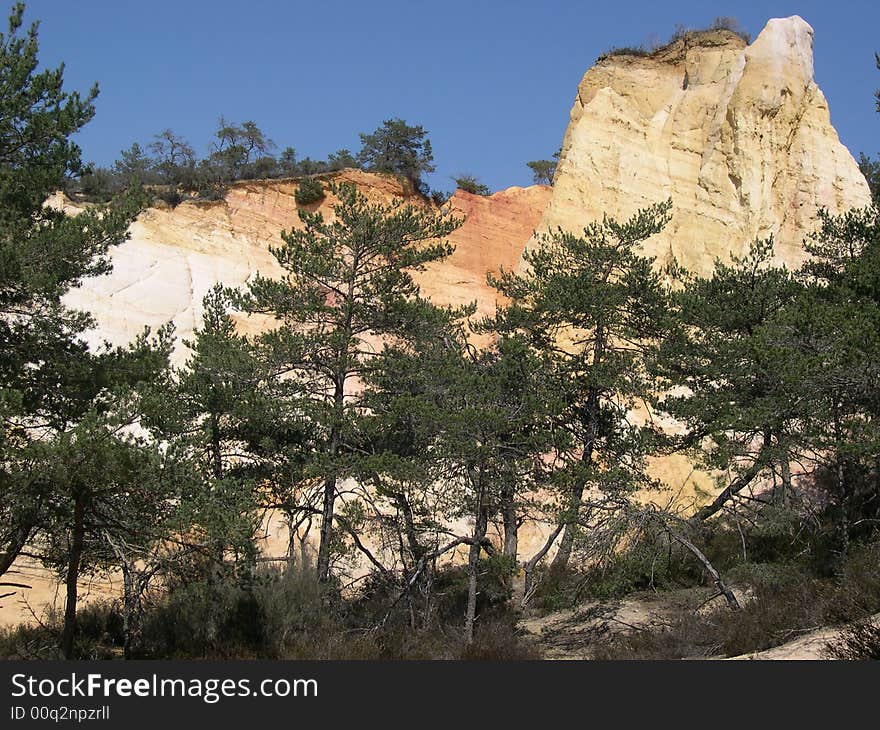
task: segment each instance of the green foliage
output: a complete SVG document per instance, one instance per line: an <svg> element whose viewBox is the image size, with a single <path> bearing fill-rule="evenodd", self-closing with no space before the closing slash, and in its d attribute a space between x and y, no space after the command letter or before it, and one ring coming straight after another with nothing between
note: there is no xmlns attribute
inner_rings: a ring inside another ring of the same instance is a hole
<svg viewBox="0 0 880 730"><path fill-rule="evenodd" d="M865 177L871 191L873 201L875 206L880 205L880 160L869 158L862 152L859 159L859 169Z"/></svg>
<svg viewBox="0 0 880 730"><path fill-rule="evenodd" d="M431 195L431 200L435 205L439 207L443 205L448 201L451 196L450 192L437 190L432 190Z"/></svg>
<svg viewBox="0 0 880 730"><path fill-rule="evenodd" d="M759 470L790 461L805 411L797 407L801 401L791 392L792 382L796 377L780 332L782 312L793 304L802 291L788 269L773 265L773 240L753 242L746 257L732 257L731 263L717 261L711 278L693 278L681 271L686 286L674 296L678 324L665 340L653 365L664 378L667 389L684 386L687 390L662 397L660 407L688 428L682 444L692 444L692 453L710 468L731 468L754 478Z"/></svg>
<svg viewBox="0 0 880 730"><path fill-rule="evenodd" d="M516 628L516 615L502 602L486 606L474 644L464 648L455 638L445 610L430 627L414 631L399 612L381 626L376 625L389 601L388 593L377 594L374 607L367 598L348 600L331 591L321 591L307 567L263 567L246 579L229 575L209 583L203 576L183 583L171 582L168 591L157 595L146 605L142 629L130 655L139 659L220 659L243 658L268 659L540 659L535 647L521 638ZM81 611L76 636L76 659L115 659L120 657L125 643L122 612L116 601L86 604ZM0 657L7 659L53 659L62 621L60 614L51 611L41 625L26 624L0 630ZM456 623L460 614L451 608L461 603L464 584L459 570L454 576L438 575L439 588Z"/></svg>
<svg viewBox="0 0 880 730"><path fill-rule="evenodd" d="M875 92L876 104L876 110L880 113L880 88ZM876 64L878 69L880 69L880 53L875 53L875 58Z"/></svg>
<svg viewBox="0 0 880 730"><path fill-rule="evenodd" d="M647 48L643 45L637 46L613 46L601 54L597 58L597 63L616 56L646 57L651 55L653 51Z"/></svg>
<svg viewBox="0 0 880 730"><path fill-rule="evenodd" d="M626 414L638 404L649 400L657 385L641 363L650 358L669 329L667 294L652 261L638 253L640 243L661 230L669 219L670 202L644 209L623 224L610 219L585 227L582 237L563 231L544 236L539 246L523 254L527 268L521 275L505 271L489 282L511 301L492 321L484 323L500 332L518 332L546 360L543 376L563 406L555 415L572 441L560 454L563 466L556 477L562 503L559 518L566 526L558 561L568 561L584 490L595 487L608 494L651 486L644 462L655 436L650 426L641 427L629 423Z"/></svg>
<svg viewBox="0 0 880 730"><path fill-rule="evenodd" d="M614 47L605 52L598 57L597 62L616 56L625 56L646 57L655 55L667 49L674 44L682 41L686 44L700 44L707 35L720 31L724 31L734 34L747 44L751 42L751 37L736 18L725 16L719 16L708 26L704 28L690 28L680 24L675 29L669 40L665 43L653 43L649 45Z"/></svg>
<svg viewBox="0 0 880 730"><path fill-rule="evenodd" d="M543 184L552 185L560 156L561 156L561 147L553 156L553 160L535 160L526 163L533 173L533 180L535 184Z"/></svg>
<svg viewBox="0 0 880 730"><path fill-rule="evenodd" d="M90 165L84 171L75 184L66 185L67 191L80 193L86 200L93 202L106 203L120 190L117 179L111 171L104 168L94 167Z"/></svg>
<svg viewBox="0 0 880 730"><path fill-rule="evenodd" d="M294 196L296 203L303 206L310 205L324 199L325 195L322 183L319 179L310 177L302 180L298 186Z"/></svg>
<svg viewBox="0 0 880 730"><path fill-rule="evenodd" d="M78 448L77 435L93 432L92 425L113 410L113 389L124 385L125 374L115 375L113 366L132 363L122 352L90 353L79 336L93 323L88 315L66 309L59 299L83 278L109 271L109 249L125 239L128 226L145 202L137 192L71 217L42 204L53 192L62 188L68 176L83 173L79 150L70 138L93 117L97 88L84 97L63 91L62 68L38 71L37 25L22 35L23 4L12 9L8 34L0 38L0 83L4 90L0 104L0 147L5 151L0 164L0 465L0 575L6 571L24 544L39 538L60 540L70 483L80 475L60 470L60 456Z"/></svg>
<svg viewBox="0 0 880 730"><path fill-rule="evenodd" d="M105 660L119 658L123 644L122 617L117 605L109 601L96 601L85 606L79 611L74 658L84 660ZM26 623L0 629L0 657L13 660L57 660L57 642L63 628L63 614L51 609L42 617L40 624Z"/></svg>
<svg viewBox="0 0 880 730"><path fill-rule="evenodd" d="M490 195L490 190L485 184L481 183L477 177L469 174L464 174L460 176L453 178L457 188L475 195L486 196Z"/></svg>
<svg viewBox="0 0 880 730"><path fill-rule="evenodd" d="M684 605L660 628L649 628L618 636L596 651L596 659L658 659L697 658L709 656L736 656L765 650L778 646L823 626L863 620L880 609L880 572L877 567L878 545L873 541L852 551L835 580L813 576L800 562L754 565L748 574L743 573L740 585L749 591L740 611L697 611L698 605ZM857 629L851 630L849 643L845 634L837 649L845 656L849 649L871 651L874 635Z"/></svg>
<svg viewBox="0 0 880 730"><path fill-rule="evenodd" d="M128 188L155 183L158 179L154 169L155 161L144 152L139 144L135 142L128 149L121 152L120 157L114 164L114 174L121 179L123 187Z"/></svg>
<svg viewBox="0 0 880 730"><path fill-rule="evenodd" d="M275 164L273 159L266 155L275 145L252 120L246 121L240 125L229 123L222 115L218 121L218 127L216 131L211 153L205 162L213 169L218 181L222 182L259 177L259 170L273 172ZM263 161L258 167L257 160Z"/></svg>
<svg viewBox="0 0 880 730"><path fill-rule="evenodd" d="M355 157L348 149L342 148L333 153L328 156L327 164L330 171L335 171L350 168L356 169L360 167Z"/></svg>
<svg viewBox="0 0 880 730"><path fill-rule="evenodd" d="M79 149L70 137L93 118L97 86L84 96L63 91L63 67L38 71L38 39L36 23L22 34L24 3L16 3L11 11L7 35L0 35L0 77L4 90L0 111L0 142L4 151L0 173L0 211L4 228L18 218L32 219L48 194L60 188L65 177L82 172Z"/></svg>
<svg viewBox="0 0 880 730"><path fill-rule="evenodd" d="M862 620L845 629L837 639L831 642L828 648L831 658L843 660L880 660L880 628L872 620Z"/></svg>
<svg viewBox="0 0 880 730"><path fill-rule="evenodd" d="M383 125L370 134L360 134L362 147L357 156L357 161L365 170L399 175L411 181L416 189L421 189L421 175L434 172L432 148L425 129L421 125L410 126L401 118L384 120Z"/></svg>
<svg viewBox="0 0 880 730"><path fill-rule="evenodd" d="M746 43L751 43L751 36L742 26L740 22L735 17L725 16L720 16L715 18L711 24L704 28L699 29L689 28L682 25L677 26L668 43L672 43L678 40L691 40L698 39L701 35L715 31L728 31L736 35Z"/></svg>
<svg viewBox="0 0 880 730"><path fill-rule="evenodd" d="M246 562L254 557L254 541L260 522L258 482L267 475L260 451L260 426L277 413L266 386L269 375L248 340L237 333L228 311L228 294L218 284L203 299L203 321L192 342L185 342L193 353L175 379L159 379L145 392L142 423L193 471L182 488L177 518L190 539L221 563L227 552Z"/></svg>
<svg viewBox="0 0 880 730"><path fill-rule="evenodd" d="M162 180L167 184L174 186L181 185L185 187L192 182L196 163L195 154L190 144L184 139L168 128L154 136L154 141L148 146L155 158L155 167Z"/></svg>
<svg viewBox="0 0 880 730"><path fill-rule="evenodd" d="M357 434L363 413L358 397L350 395L347 385L363 373L376 353L362 346L366 337L382 337L389 346L435 316L437 309L421 298L411 272L448 255L452 248L441 240L461 223L446 213L438 214L397 201L390 205L372 204L351 185L329 186L337 199L332 223L319 212L298 211L305 228L282 233L283 245L270 249L287 275L277 281L257 274L241 304L248 311L274 314L280 326L257 339L278 372L286 372L300 387L299 416L316 436L305 470L315 485L323 479L322 528L318 565L319 579L328 580L331 545L335 544L333 527L336 481L350 475L357 453Z"/></svg>
<svg viewBox="0 0 880 730"><path fill-rule="evenodd" d="M691 555L669 540L656 536L645 536L619 554L613 556L599 568L587 572L580 580L571 594L575 604L585 599L604 600L619 598L643 591L670 591L681 587L699 585L704 582L703 574Z"/></svg>

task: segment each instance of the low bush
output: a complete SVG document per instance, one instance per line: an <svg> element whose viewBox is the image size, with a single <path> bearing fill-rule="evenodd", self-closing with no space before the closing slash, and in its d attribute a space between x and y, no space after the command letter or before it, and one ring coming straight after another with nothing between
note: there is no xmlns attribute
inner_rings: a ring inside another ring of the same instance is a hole
<svg viewBox="0 0 880 730"><path fill-rule="evenodd" d="M880 660L880 626L869 620L863 620L855 623L843 631L838 639L828 644L826 650L831 658L846 660Z"/></svg>
<svg viewBox="0 0 880 730"><path fill-rule="evenodd" d="M173 208L180 204L184 200L184 196L176 186L168 186L155 192L156 197Z"/></svg>
<svg viewBox="0 0 880 730"><path fill-rule="evenodd" d="M836 579L818 577L796 562L784 563L742 564L729 576L750 595L739 611L700 612L695 604L683 610L663 628L642 630L615 637L596 650L596 657L607 659L670 659L715 655L734 656L767 650L825 626L860 620L880 611L880 543L875 541L853 550ZM854 659L859 652L870 653L876 633L858 623L843 639L838 649L841 655L851 652Z"/></svg>
<svg viewBox="0 0 880 730"><path fill-rule="evenodd" d="M401 586L377 575L368 577L366 589L356 598L344 598L335 587L319 586L313 572L262 566L252 573L192 574L168 584L165 591L147 604L131 648L132 659L220 659L243 658L278 659L538 659L537 648L516 631L517 617L507 602L510 592L503 560L487 561L480 567L484 584L478 602L479 617L474 642L468 646L463 642L463 619L467 587L466 572L460 567L436 572L433 582L436 599L425 620L413 624L413 613L421 609L420 596L411 601L399 601ZM111 659L123 657L124 638L121 613L116 602L85 605L78 614L76 657L83 659ZM41 625L24 625L0 631L0 657L19 659L57 659L62 616L51 612Z"/></svg>
<svg viewBox="0 0 880 730"><path fill-rule="evenodd" d="M457 188L472 194L482 196L486 196L490 195L490 191L489 187L482 183L478 178L473 175L468 174L464 174L454 178Z"/></svg>
<svg viewBox="0 0 880 730"><path fill-rule="evenodd" d="M112 601L103 601L84 605L78 610L75 643L75 659L109 659L121 656L123 648L123 623L118 604ZM58 646L63 624L63 613L49 610L39 623L28 623L0 629L0 659L39 659L44 660L60 658Z"/></svg>
<svg viewBox="0 0 880 730"><path fill-rule="evenodd" d="M322 184L318 179L309 177L304 179L300 182L297 190L294 195L296 203L303 206L312 204L322 200L325 196L324 190Z"/></svg>

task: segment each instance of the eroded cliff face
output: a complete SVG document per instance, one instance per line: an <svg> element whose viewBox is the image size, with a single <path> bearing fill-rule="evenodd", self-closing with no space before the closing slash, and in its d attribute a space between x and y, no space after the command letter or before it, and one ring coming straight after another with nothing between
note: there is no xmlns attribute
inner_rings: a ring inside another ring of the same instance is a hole
<svg viewBox="0 0 880 730"><path fill-rule="evenodd" d="M818 208L837 212L870 204L869 189L851 154L840 142L831 123L827 101L813 79L813 30L798 16L770 21L751 46L728 30L688 36L647 57L616 55L600 60L581 80L565 136L554 186L513 187L485 198L458 191L449 203L466 221L450 238L457 251L416 276L425 294L440 304L477 303L479 314L491 313L498 296L486 283L486 272L516 267L531 233L561 228L576 232L605 214L621 219L650 204L672 198L674 218L664 231L646 243L646 252L665 262L673 258L694 272L709 273L715 258L744 253L752 239L775 236L777 259L795 267L804 260L803 238L814 229ZM281 273L268 245L281 243L280 231L301 226L294 198L296 181L257 181L234 184L224 201L148 209L132 226L130 240L114 250L112 274L88 280L66 297L67 304L93 312L98 323L94 341L128 342L146 326L155 327L172 320L181 339L189 338L201 318L201 299L215 282L241 287L258 271L271 276ZM398 196L419 205L429 205L392 178L348 169L333 176L336 182L352 182L373 201L389 202ZM334 199L330 193L316 208L331 218ZM241 321L242 327L252 331L266 326L262 320ZM186 352L178 348L178 363Z"/></svg>
<svg viewBox="0 0 880 730"><path fill-rule="evenodd" d="M458 191L449 205L467 220L450 238L456 252L416 275L424 294L439 304L477 303L478 314L491 314L499 295L486 284L486 273L518 266L524 246L534 244L533 232L562 228L576 232L606 214L621 219L650 204L671 198L675 209L669 227L646 244L646 252L666 261L673 257L693 271L709 273L714 258L743 253L754 238L775 235L777 258L794 267L804 260L803 239L815 226L816 211L822 206L834 212L869 204L868 186L831 124L827 102L813 80L812 30L800 17L771 21L751 46L725 30L681 40L647 58L612 55L587 72L579 86L553 187L510 188L485 198ZM268 247L281 242L280 231L301 226L294 197L296 181L257 181L234 184L223 201L149 209L132 225L130 239L112 252L113 272L87 281L66 296L66 304L92 312L98 325L90 340L127 343L147 327L173 322L179 339L189 339L202 316L201 298L216 283L241 287L258 271L270 276L282 273ZM651 473L668 487L669 493L643 497L689 505L717 491L710 475L699 472L681 455L653 459ZM333 175L334 181L354 183L370 200L386 203L399 196L417 205L429 205L389 177L348 170ZM57 585L46 571L23 560L16 565L34 589L23 594L34 606L57 601ZM265 550L273 554L285 553L286 527L276 519L266 526ZM531 555L548 534L547 525L527 525L520 540L522 555ZM0 609L0 625L30 618L27 607L17 596ZM96 595L117 595L114 576L102 576L88 589ZM253 333L269 325L264 319L239 319L240 328ZM330 218L334 199L331 194L315 208ZM179 366L188 352L179 346L174 357ZM52 203L73 209L77 206L58 198Z"/></svg>
<svg viewBox="0 0 880 730"><path fill-rule="evenodd" d="M93 313L98 328L89 336L95 344L105 339L115 344L130 342L146 325L154 329L168 322L173 322L178 341L190 339L201 321L203 296L217 283L240 288L258 271L268 276L280 276L283 272L268 247L282 244L281 231L301 227L294 196L298 184L293 181L257 181L237 183L230 188L224 200L208 202L186 201L175 207L153 207L142 213L130 228L129 239L111 251L113 270L107 275L88 279L64 298L67 305ZM335 176L336 181L354 183L374 202L408 196L406 191L395 179L349 170ZM265 326L265 320L239 318L242 330L253 332ZM319 205L308 206L328 214L335 199L330 193ZM174 354L175 364L181 364L188 351L179 345ZM76 209L69 201L62 204L68 209Z"/></svg>
<svg viewBox="0 0 880 730"><path fill-rule="evenodd" d="M456 247L452 255L427 267L425 271L415 275L423 293L438 304L457 306L475 302L477 306L476 317L494 314L496 304L503 298L487 282L487 273L497 274L502 268L509 271L516 270L525 245L539 224L552 194L550 186L536 185L527 188L512 187L489 196L474 195L460 190L453 195L449 203L455 215L464 218L464 223L448 239Z"/></svg>
<svg viewBox="0 0 880 730"><path fill-rule="evenodd" d="M294 195L297 189L296 181L258 181L233 184L224 201L208 202L187 201L174 208L157 207L146 210L131 227L129 239L111 252L113 271L108 275L88 279L64 298L69 306L90 311L99 325L89 336L94 345L106 340L119 345L130 341L148 326L154 329L169 321L174 323L178 340L190 339L202 316L202 298L216 282L231 287L243 287L257 271L268 276L279 276L283 273L268 247L281 244L281 231L302 228ZM458 305L476 302L481 315L493 312L497 294L486 283L487 272L515 268L524 246L540 220L550 196L549 186L535 186L528 188L514 187L484 198L459 191L448 201L455 215L466 220L448 239L456 248L451 256L415 274L424 294L437 303ZM392 177L347 170L331 176L334 183L352 183L372 201L386 204L399 197L415 205L430 205ZM269 325L265 318L237 318L241 329L252 333ZM331 220L336 199L328 190L325 199L307 209L320 211ZM177 365L183 362L188 351L179 345L174 356ZM76 204L57 198L53 203L76 211Z"/></svg>
<svg viewBox="0 0 880 730"><path fill-rule="evenodd" d="M539 230L567 229L577 233L588 223L606 215L623 220L642 207L672 198L674 215L666 230L646 243L646 252L664 263L674 257L693 272L709 273L715 258L743 254L754 239L775 236L777 259L793 267L804 261L803 236L814 229L817 210L823 207L834 213L870 204L869 189L850 152L841 143L831 123L828 104L813 78L813 29L798 16L771 20L750 46L732 32L722 30L686 37L647 57L613 55L599 61L582 79L573 106L554 183L553 195Z"/></svg>

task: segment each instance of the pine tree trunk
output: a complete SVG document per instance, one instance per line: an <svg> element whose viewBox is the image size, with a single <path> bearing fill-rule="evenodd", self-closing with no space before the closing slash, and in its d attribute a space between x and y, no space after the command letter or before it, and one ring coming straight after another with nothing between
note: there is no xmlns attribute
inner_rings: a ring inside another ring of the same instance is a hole
<svg viewBox="0 0 880 730"><path fill-rule="evenodd" d="M213 475L216 480L222 479L223 475L223 468L221 442L221 437L217 415L212 413L210 424L211 433L210 438L211 459Z"/></svg>
<svg viewBox="0 0 880 730"><path fill-rule="evenodd" d="M286 570L291 571L295 566L296 561L295 557L296 551L296 529L292 515L288 514L286 519L288 532L287 561Z"/></svg>
<svg viewBox="0 0 880 730"><path fill-rule="evenodd" d="M317 578L319 583L328 583L330 576L331 545L333 537L333 522L335 506L337 483L337 466L335 462L340 447L340 432L344 406L344 381L342 377L337 377L334 393L334 421L331 428L328 450L331 472L325 480L322 510L322 517L317 565Z"/></svg>
<svg viewBox="0 0 880 730"><path fill-rule="evenodd" d="M335 473L330 475L325 482L323 500L319 547L317 562L317 576L319 584L329 582L330 572L330 550L333 533L332 527L334 514L337 478Z"/></svg>
<svg viewBox="0 0 880 730"><path fill-rule="evenodd" d="M515 483L512 478L502 486L501 495L501 509L504 533L503 546L503 556L515 563L518 553L518 518L515 501Z"/></svg>
<svg viewBox="0 0 880 730"><path fill-rule="evenodd" d="M567 520L558 550L551 563L551 570L564 570L568 565L572 551L577 521L584 490L586 485L579 479L569 494L569 509L572 513ZM599 401L599 390L591 388L588 397L586 408L586 424L587 435L582 452L581 461L585 464L591 463L598 435ZM598 363L604 348L597 345L594 349L594 361ZM602 336L600 331L597 335L597 341Z"/></svg>
<svg viewBox="0 0 880 730"><path fill-rule="evenodd" d="M558 549L551 563L551 570L564 570L567 566L570 560L574 539L575 526L574 522L569 521L565 525ZM572 505L579 505L583 495L584 485L582 484L573 489L569 495Z"/></svg>
<svg viewBox="0 0 880 730"><path fill-rule="evenodd" d="M66 601L64 621L61 639L61 652L65 659L74 659L74 647L78 593L78 582L81 559L83 554L85 533L84 520L85 505L81 497L77 497L74 506L74 521L71 539L66 580Z"/></svg>
<svg viewBox="0 0 880 730"><path fill-rule="evenodd" d="M849 512L849 501L848 486L846 482L846 475L844 462L838 454L836 461L836 475L840 504L840 514L838 524L839 544L840 548L837 569L839 573L848 556L849 550L850 535Z"/></svg>
<svg viewBox="0 0 880 730"><path fill-rule="evenodd" d="M473 643L474 635L474 628L476 617L476 603L478 592L478 580L479 560L482 543L486 535L488 524L488 511L484 503L484 491L482 485L482 477L480 477L480 485L478 489L473 536L473 541L470 547L468 563L468 596L465 623L465 642L468 646Z"/></svg>
<svg viewBox="0 0 880 730"><path fill-rule="evenodd" d="M835 572L840 573L849 553L850 526L849 521L849 487L846 476L846 466L840 450L843 442L842 429L839 407L835 404L834 414L835 458L835 475L839 504L839 514L837 526L839 549L838 558L836 562Z"/></svg>
<svg viewBox="0 0 880 730"><path fill-rule="evenodd" d="M780 503L783 507L788 506L791 497L792 489L792 477L790 464L786 455L781 464L781 482L782 482L780 498Z"/></svg>
<svg viewBox="0 0 880 730"><path fill-rule="evenodd" d="M132 570L132 566L128 565L126 561L122 563L124 593L123 594L123 655L125 659L131 659L132 639L135 628L133 624L136 607L136 600Z"/></svg>

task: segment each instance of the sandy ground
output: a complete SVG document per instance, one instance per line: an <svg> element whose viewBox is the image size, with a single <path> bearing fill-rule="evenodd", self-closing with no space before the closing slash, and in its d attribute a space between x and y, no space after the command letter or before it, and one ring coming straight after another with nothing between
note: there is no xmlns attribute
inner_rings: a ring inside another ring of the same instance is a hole
<svg viewBox="0 0 880 730"><path fill-rule="evenodd" d="M544 616L524 618L519 626L538 643L546 659L561 660L591 659L593 649L613 636L639 629L661 628L678 609L662 597L648 599L637 598L585 604L577 608L554 612ZM839 636L844 627L826 627L804 635L769 650L730 658L736 660L814 660L829 659L827 645ZM725 610L717 598L712 604L706 606L703 610ZM749 597L738 594L740 602L747 601ZM874 617L874 622L880 622L880 613Z"/></svg>

